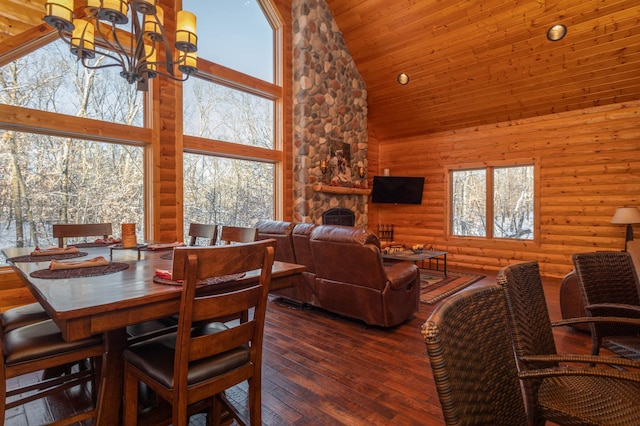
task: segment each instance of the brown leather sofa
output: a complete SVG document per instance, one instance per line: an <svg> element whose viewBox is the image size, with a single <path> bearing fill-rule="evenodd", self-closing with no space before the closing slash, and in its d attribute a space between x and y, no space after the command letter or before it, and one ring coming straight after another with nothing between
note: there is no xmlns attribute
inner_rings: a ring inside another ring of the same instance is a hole
<svg viewBox="0 0 640 426"><path fill-rule="evenodd" d="M258 239L273 238L277 241L275 258L282 261L303 264L308 268L299 287L280 290L277 294L297 303L311 305L345 316L361 320L370 325L393 327L405 321L419 310L420 277L418 268L410 263L400 262L387 265L382 262L379 240L373 232L361 228L333 225L296 224L278 221L262 221L255 225L259 230Z"/></svg>

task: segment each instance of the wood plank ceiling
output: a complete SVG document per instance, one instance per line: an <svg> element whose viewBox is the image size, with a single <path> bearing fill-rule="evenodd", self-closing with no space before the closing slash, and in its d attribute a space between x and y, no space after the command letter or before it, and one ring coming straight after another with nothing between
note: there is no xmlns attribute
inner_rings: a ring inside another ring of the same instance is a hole
<svg viewBox="0 0 640 426"><path fill-rule="evenodd" d="M477 126L640 99L640 2L636 0L387 0L326 0L343 35L348 48L367 86L369 103L369 127L380 140ZM546 39L547 28L556 23L566 24L568 31L563 41L551 42ZM411 76L407 86L398 85L396 75L404 72Z"/></svg>

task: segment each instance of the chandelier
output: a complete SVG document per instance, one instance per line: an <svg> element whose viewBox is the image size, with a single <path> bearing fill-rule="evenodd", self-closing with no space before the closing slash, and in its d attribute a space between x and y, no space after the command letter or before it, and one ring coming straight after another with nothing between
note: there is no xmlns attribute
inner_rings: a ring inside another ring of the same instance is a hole
<svg viewBox="0 0 640 426"><path fill-rule="evenodd" d="M85 0L84 19L75 19L73 7L74 0L46 0L45 5L46 14L43 19L46 23L57 29L59 37L70 46L71 53L87 68L92 69L111 67L121 67L120 75L131 84L136 83L138 90L148 90L148 79L155 78L159 74L177 81L185 81L189 76L197 71L197 52L196 18L193 13L182 10L177 12L177 21L174 46L177 52L173 53L163 25L164 10L153 0ZM106 59L107 63L90 64L89 60L94 59L98 53ZM100 50L96 50L96 36L98 34ZM158 62L159 52L163 52L164 59ZM175 68L185 76L176 76ZM125 31L120 29L130 24Z"/></svg>

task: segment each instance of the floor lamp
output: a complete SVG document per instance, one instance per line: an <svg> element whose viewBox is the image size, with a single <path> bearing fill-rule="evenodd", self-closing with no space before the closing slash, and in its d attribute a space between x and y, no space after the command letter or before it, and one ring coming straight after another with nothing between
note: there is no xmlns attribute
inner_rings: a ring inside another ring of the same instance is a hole
<svg viewBox="0 0 640 426"><path fill-rule="evenodd" d="M626 229L625 248L625 252L627 249L627 242L634 240L633 233L632 224L640 223L640 210L636 207L622 207L617 209L614 215L611 220L611 224L623 224L627 225Z"/></svg>

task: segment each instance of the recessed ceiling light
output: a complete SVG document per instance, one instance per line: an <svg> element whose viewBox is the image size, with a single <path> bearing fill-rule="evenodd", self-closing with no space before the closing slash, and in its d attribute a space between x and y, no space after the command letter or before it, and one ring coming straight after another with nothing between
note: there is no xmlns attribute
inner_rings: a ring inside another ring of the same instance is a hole
<svg viewBox="0 0 640 426"><path fill-rule="evenodd" d="M550 27L547 32L547 36L548 40L553 41L558 41L564 38L567 32L567 28L565 25L561 24L557 24Z"/></svg>
<svg viewBox="0 0 640 426"><path fill-rule="evenodd" d="M408 74L404 73L400 73L397 77L397 80L399 84L404 85L408 84L409 80L409 78Z"/></svg>

